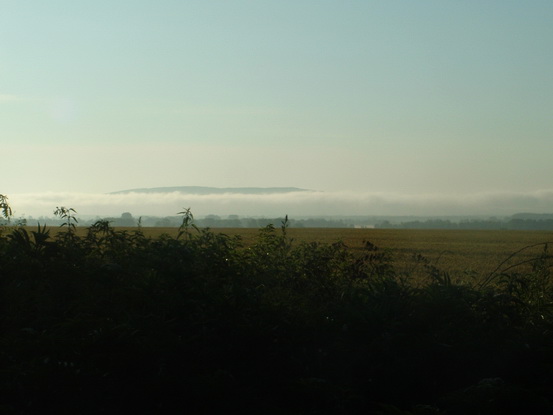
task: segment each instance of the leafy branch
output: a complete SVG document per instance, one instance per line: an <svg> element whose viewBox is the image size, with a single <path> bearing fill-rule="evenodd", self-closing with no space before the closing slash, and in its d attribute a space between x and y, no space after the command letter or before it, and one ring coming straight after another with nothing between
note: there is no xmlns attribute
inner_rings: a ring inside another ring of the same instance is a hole
<svg viewBox="0 0 553 415"><path fill-rule="evenodd" d="M178 211L178 215L182 215L183 219L178 231L177 239L180 239L182 235L186 235L189 240L191 237L190 231L190 227L192 227L196 230L199 230L197 226L193 224L194 218L190 208L183 208L183 211L179 212Z"/></svg>
<svg viewBox="0 0 553 415"><path fill-rule="evenodd" d="M10 219L13 214L13 213L8 201L8 197L4 195L0 194L0 208L1 214L8 222L9 224L10 220Z"/></svg>
<svg viewBox="0 0 553 415"><path fill-rule="evenodd" d="M53 214L65 221L59 227L67 226L67 232L72 234L75 230L78 221L76 217L76 210L72 208L67 208L63 206L61 207L57 207Z"/></svg>

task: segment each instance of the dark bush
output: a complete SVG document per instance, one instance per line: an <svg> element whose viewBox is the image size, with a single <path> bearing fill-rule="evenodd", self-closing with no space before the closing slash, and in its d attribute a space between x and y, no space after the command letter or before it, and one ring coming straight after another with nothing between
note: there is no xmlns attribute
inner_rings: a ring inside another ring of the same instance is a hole
<svg viewBox="0 0 553 415"><path fill-rule="evenodd" d="M141 232L116 232L107 222L94 224L84 238L71 231L51 239L45 227L29 233L21 227L0 237L0 408L7 413L182 413L225 413L350 414L382 413L443 414L466 413L506 414L526 408L543 413L552 409L553 368L552 293L549 278L550 259L546 249L529 274L502 273L483 284L454 285L444 272L429 267L429 283L423 286L411 284L408 276L396 274L391 254L367 243L363 254L354 253L342 244L294 243L287 236L285 223L280 231L271 226L261 229L256 245L244 249L239 240L194 227L184 221L177 237L146 238Z"/></svg>

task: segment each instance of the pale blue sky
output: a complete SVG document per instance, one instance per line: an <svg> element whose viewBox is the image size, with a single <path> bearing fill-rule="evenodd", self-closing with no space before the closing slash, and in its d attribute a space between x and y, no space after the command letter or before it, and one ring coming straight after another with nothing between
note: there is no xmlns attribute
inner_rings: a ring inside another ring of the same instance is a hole
<svg viewBox="0 0 553 415"><path fill-rule="evenodd" d="M0 138L3 172L0 193L67 192L107 192L129 188L186 185L229 187L260 186L292 186L327 191L384 192L399 195L454 195L487 192L529 192L553 189L553 1L392 1L259 0L145 1L0 0Z"/></svg>

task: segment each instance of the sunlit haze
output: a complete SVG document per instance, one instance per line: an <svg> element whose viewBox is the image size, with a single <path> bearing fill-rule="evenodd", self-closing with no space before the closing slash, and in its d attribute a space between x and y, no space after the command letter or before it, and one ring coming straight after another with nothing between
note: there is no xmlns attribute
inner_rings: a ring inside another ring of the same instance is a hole
<svg viewBox="0 0 553 415"><path fill-rule="evenodd" d="M0 133L2 177L0 189L19 215L48 215L59 205L71 206L84 214L112 215L129 210L134 214L167 215L189 206L197 215L212 214L267 215L506 214L520 212L553 213L553 1L375 1L277 0L193 1L97 0L93 2L0 0ZM309 192L258 195L106 194L120 190L168 186L255 187L298 187Z"/></svg>

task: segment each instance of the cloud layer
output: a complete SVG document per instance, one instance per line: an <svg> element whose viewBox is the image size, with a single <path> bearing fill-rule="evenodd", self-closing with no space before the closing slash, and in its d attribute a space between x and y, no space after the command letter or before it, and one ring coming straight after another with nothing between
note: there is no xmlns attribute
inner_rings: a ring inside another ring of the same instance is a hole
<svg viewBox="0 0 553 415"><path fill-rule="evenodd" d="M276 216L286 214L293 216L377 215L509 215L520 212L545 213L553 213L553 189L525 193L507 192L466 194L462 195L432 194L398 194L351 192L320 192L316 191L261 195L241 194L222 194L204 195L184 194L176 192L143 194L139 193L117 194L67 193L29 193L8 195L10 203L17 216L51 216L54 209L58 206L74 207L80 215L93 216L118 216L123 212L130 212L134 215L170 216L189 206L197 217L212 214L222 215L235 214L243 216Z"/></svg>

